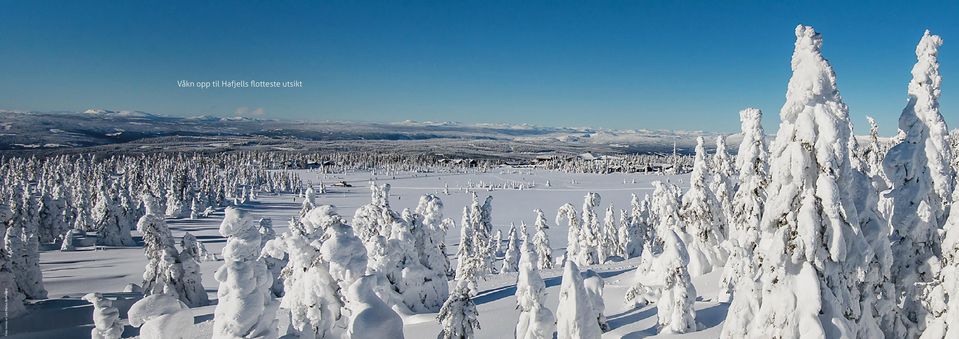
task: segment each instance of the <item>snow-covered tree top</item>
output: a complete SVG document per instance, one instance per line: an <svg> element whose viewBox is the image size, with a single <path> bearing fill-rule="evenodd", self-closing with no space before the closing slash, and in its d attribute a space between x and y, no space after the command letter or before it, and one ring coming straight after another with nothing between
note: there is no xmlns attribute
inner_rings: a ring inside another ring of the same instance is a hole
<svg viewBox="0 0 959 339"><path fill-rule="evenodd" d="M795 47L791 63L793 74L788 84L787 93L787 100L781 111L781 116L783 123L794 122L805 107L820 104L836 105L838 111L847 113L848 109L843 102L836 85L836 76L831 66L821 53L822 43L822 37L810 26L798 25L795 30L796 38Z"/></svg>
<svg viewBox="0 0 959 339"><path fill-rule="evenodd" d="M918 62L914 66L912 72L913 78L909 85L909 95L928 94L935 97L939 97L940 93L941 77L939 73L938 52L939 47L942 45L943 41L938 35L931 35L927 29L916 48L916 54Z"/></svg>
<svg viewBox="0 0 959 339"><path fill-rule="evenodd" d="M253 218L245 211L231 206L231 207L226 208L223 222L222 222L219 230L221 235L227 237L244 233L249 231L255 228L255 224Z"/></svg>

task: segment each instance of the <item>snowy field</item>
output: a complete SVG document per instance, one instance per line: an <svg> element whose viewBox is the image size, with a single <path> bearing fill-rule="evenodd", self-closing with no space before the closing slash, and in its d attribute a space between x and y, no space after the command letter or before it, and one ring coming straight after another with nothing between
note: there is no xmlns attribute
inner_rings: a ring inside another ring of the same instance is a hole
<svg viewBox="0 0 959 339"><path fill-rule="evenodd" d="M469 196L464 188L470 185L512 185L520 183L534 187L522 189L500 189L478 192L481 197L493 196L493 218L495 229L507 232L511 223L525 222L532 227L533 209L543 209L550 221L549 234L555 257L561 256L566 244L566 225L553 225L553 218L561 204L570 203L579 206L587 192L597 192L602 196L601 212L611 203L617 208L628 208L631 194L643 195L652 193L652 181L669 180L685 189L688 176L672 176L629 174L572 174L526 169L502 168L485 173L467 174L398 173L389 176L360 173L329 175L308 171L300 171L301 178L306 182L327 183L327 193L318 196L317 204L335 204L340 214L350 219L357 208L369 202L369 181L391 184L391 206L398 211L404 208L414 208L420 195L432 193L441 197L445 203L444 214L459 223L462 209L468 202ZM79 298L90 292L120 292L128 283L140 283L145 261L142 247L96 249L87 245L76 252L62 252L49 248L42 249L41 262L45 285L49 292L49 299L35 304L27 316L9 322L9 334L18 338L88 338L92 322L91 318L92 306ZM589 267L605 279L604 301L611 330L603 335L607 338L642 338L656 335L656 306L637 309L624 303L624 295L631 284L639 257L625 261ZM519 314L514 296L516 273L485 277L478 282L480 292L476 298L482 329L477 333L480 338L511 338ZM711 338L719 335L728 305L715 302L720 271L693 278L699 296L696 305L698 319L706 329L676 337ZM261 196L257 200L242 206L256 216L272 218L278 234L286 231L287 220L298 214L302 200L291 195ZM167 220L177 239L187 232L192 233L212 251L219 254L226 240L216 232L224 215L218 211L213 217L196 220ZM406 338L434 337L440 331L435 312L404 317ZM556 311L562 268L540 271L547 286L546 306ZM192 309L200 338L211 337L214 305ZM201 263L204 285L211 299L215 299L217 287L213 274L223 261L206 261ZM451 258L456 252L458 230L451 229L446 240ZM123 337L135 337L138 330L127 325ZM328 184L341 181L349 182L353 187L334 187ZM444 194L444 187L448 187L449 195Z"/></svg>

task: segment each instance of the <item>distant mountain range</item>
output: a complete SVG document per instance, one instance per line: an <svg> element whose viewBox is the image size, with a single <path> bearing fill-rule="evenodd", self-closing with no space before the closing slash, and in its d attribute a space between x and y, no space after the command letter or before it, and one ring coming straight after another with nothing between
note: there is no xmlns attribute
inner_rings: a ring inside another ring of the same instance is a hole
<svg viewBox="0 0 959 339"><path fill-rule="evenodd" d="M461 152L512 153L523 157L540 154L596 152L608 154L672 152L674 141L681 153L690 153L694 146L696 136L706 136L708 145L713 145L715 133L692 131L614 130L584 128L564 128L501 124L465 124L454 122L406 121L391 123L326 121L312 122L256 119L244 117L170 117L138 111L118 111L92 109L82 112L30 112L0 111L0 152L10 153L39 152L73 153L90 151L133 152L173 150L219 151L266 148L290 151L355 150L373 151L387 147L403 152ZM734 134L726 142L734 148L740 139Z"/></svg>

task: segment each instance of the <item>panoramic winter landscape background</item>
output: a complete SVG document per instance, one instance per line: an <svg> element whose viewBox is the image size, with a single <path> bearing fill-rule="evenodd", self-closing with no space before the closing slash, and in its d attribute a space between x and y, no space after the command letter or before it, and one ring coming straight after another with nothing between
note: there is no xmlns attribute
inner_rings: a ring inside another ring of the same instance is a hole
<svg viewBox="0 0 959 339"><path fill-rule="evenodd" d="M426 113L397 114L390 119L351 115L336 95L317 101L297 101L301 81L230 82L227 87L255 87L244 95L228 94L220 83L177 81L178 93L175 97L142 97L146 105L178 111L221 101L261 100L339 109L347 113L266 116L263 107L243 106L232 114L165 114L123 109L54 109L45 101L79 103L68 96L39 100L27 91L0 84L0 121L0 239L1 336L26 338L680 338L959 338L959 213L950 210L959 199L959 129L950 131L942 107L942 67L949 67L938 30L911 35L899 72L910 76L896 83L901 100L874 119L847 105L839 86L844 77L829 60L831 44L853 44L859 40L800 24L775 39L792 42L792 53L761 55L790 67L775 91L786 98L755 98L763 104L777 99L773 113L748 105L724 113L687 116L674 112L634 116L636 123L597 113L496 113L501 119L471 113L433 119ZM531 93L518 90L501 97L504 103L522 105ZM400 96L424 89L415 81L388 91ZM383 68L375 72L381 82L403 72ZM345 87L371 95L377 90L343 81ZM334 25L345 37L369 32ZM165 26L152 39L180 36ZM402 110L417 111L420 104L397 100ZM465 62L455 67L476 67L495 75L499 70ZM852 83L863 86L873 79L857 73ZM728 94L728 88L704 90L703 96ZM365 110L377 96L352 102ZM594 127L551 127L565 121ZM21 70L0 70L23 82ZM684 106L683 98L669 96L671 105ZM666 69L685 68L681 57ZM311 65L341 65L324 58ZM356 20L368 17L340 9ZM115 88L116 96L138 96ZM191 45L189 38L169 45ZM106 85L93 79L90 88Z"/></svg>

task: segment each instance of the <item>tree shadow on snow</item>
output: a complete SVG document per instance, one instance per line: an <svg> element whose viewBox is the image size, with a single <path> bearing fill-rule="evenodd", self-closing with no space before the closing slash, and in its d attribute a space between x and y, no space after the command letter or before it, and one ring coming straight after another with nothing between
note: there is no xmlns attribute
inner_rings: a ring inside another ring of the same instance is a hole
<svg viewBox="0 0 959 339"><path fill-rule="evenodd" d="M507 285L479 292L477 296L473 299L474 303L478 305L488 303L515 295L516 287L515 285ZM632 270L634 268L626 268L621 270L597 272L597 274L604 279L613 276ZM561 276L552 277L543 279L547 288L560 285L562 278Z"/></svg>
<svg viewBox="0 0 959 339"><path fill-rule="evenodd" d="M628 324L634 323L653 316L656 314L656 307L643 308L635 308L607 317L610 328L615 329Z"/></svg>

